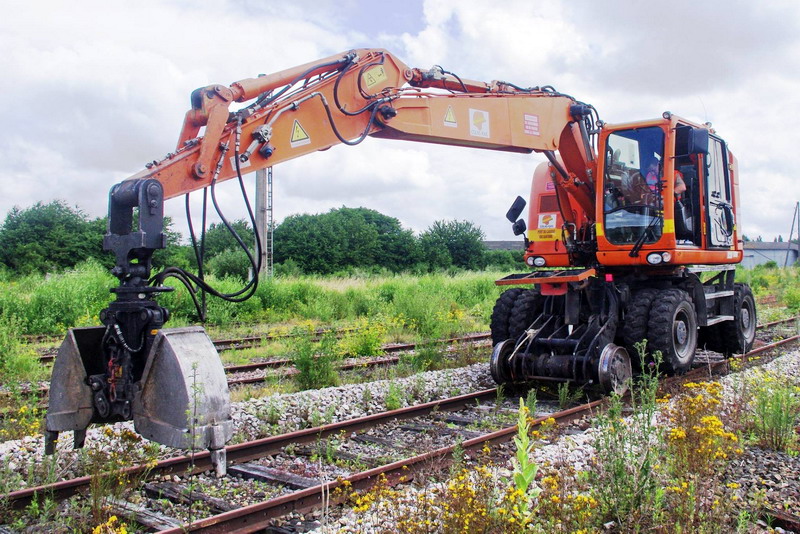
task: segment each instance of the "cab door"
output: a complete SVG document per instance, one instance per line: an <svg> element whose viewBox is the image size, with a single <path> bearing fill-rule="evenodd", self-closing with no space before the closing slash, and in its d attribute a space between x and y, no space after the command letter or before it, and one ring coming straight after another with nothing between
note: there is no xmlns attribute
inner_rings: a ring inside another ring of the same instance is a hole
<svg viewBox="0 0 800 534"><path fill-rule="evenodd" d="M731 200L732 198L728 167L725 163L727 159L727 149L724 142L717 138L709 137L709 151L705 159L706 176L705 183L705 204L708 247L718 247L727 248L731 246L733 241L734 220Z"/></svg>

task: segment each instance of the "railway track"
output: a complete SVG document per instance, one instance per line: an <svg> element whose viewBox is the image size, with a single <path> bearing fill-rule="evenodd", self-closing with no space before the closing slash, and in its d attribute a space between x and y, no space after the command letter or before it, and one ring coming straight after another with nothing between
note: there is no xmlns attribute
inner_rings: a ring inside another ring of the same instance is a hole
<svg viewBox="0 0 800 534"><path fill-rule="evenodd" d="M355 419L289 433L226 447L230 476L245 476L296 488L296 491L285 492L273 498L212 516L186 526L157 514L151 514L142 520L149 529L165 528L171 523L175 525L165 530L169 532L235 532L240 530L250 532L266 527L269 522L290 512L315 509L338 487L350 487L349 491L370 488L381 474L394 482L401 476L409 479L433 462L447 461L457 443L466 451L511 440L516 432L516 426L501 426L488 432L437 427L444 433L436 437L450 442L429 452L414 451L412 455L360 471L351 472L328 482L311 484L312 479L263 465L262 459L282 454L289 445L295 449L334 436L349 435L355 441L386 444L386 439L364 432L401 421L413 421L403 427L413 434L421 434L437 428L431 421L454 421L461 426L467 421L478 421L481 414L470 417L460 414L451 418L444 413L467 409L472 413L481 412L480 408L497 404L497 389L488 389L476 392ZM42 496L59 501L88 490L93 477L85 476L12 493L0 497L10 508L21 509ZM179 494L187 487L186 477L213 469L208 452L199 452L192 456L181 456L162 461L149 471L147 479L179 477L180 482L171 487ZM537 425L552 416L562 423L587 415L603 401L598 401L556 413L544 411L533 422ZM514 415L515 401L506 401L502 409ZM137 467L129 470L127 474L133 476L143 473L147 468ZM151 492L165 485L157 483L150 484ZM126 506L121 504L120 516L125 514ZM194 498L206 499L199 491Z"/></svg>
<svg viewBox="0 0 800 534"><path fill-rule="evenodd" d="M270 379L279 378L287 378L296 373L296 369L291 368L292 360L288 358L275 358L246 364L225 366L225 371L228 376L228 385L233 387L263 383ZM367 368L394 365L400 361L399 356L382 356L365 359L352 359L339 363L337 367L338 371L347 371L359 368ZM475 342L490 339L490 332L483 332L436 341L448 344ZM241 348L243 343L256 343L256 339L263 341L264 337L247 337L249 338L216 340L215 347L219 342L221 347L234 347ZM414 350L418 344L395 344L385 344L381 350L389 355ZM762 331L783 325L800 321L800 315L790 318L774 321L757 326L757 331ZM41 399L46 399L49 391L47 385L39 388L21 392L25 396L35 396ZM320 336L329 331L317 330ZM290 335L274 337L279 338L293 337ZM756 343L764 343L760 339ZM0 419L4 414L0 412Z"/></svg>
<svg viewBox="0 0 800 534"><path fill-rule="evenodd" d="M280 376L285 377L291 376L295 371L289 368L293 360L287 358L273 358L273 359L245 364L225 366L225 372L229 377L228 382L229 386L236 386L261 383L272 377ZM384 356L382 357L346 361L339 364L338 371L345 371L363 367L371 367L389 365L393 365L399 362L399 356ZM218 350L235 350L230 347L243 348L249 343L260 343L264 340L291 337L291 335L268 337L251 337L236 339L215 340L214 343ZM482 332L465 336L446 339L437 342L450 344L480 341L490 339L491 335L487 332ZM384 353L391 354L414 350L417 344L386 344L381 349ZM758 325L757 330L765 330L800 320L800 315L789 318ZM41 387L24 394L46 397L48 391L48 387ZM54 355L43 355L40 360L45 361L46 357L52 359ZM277 370L284 369L268 375L267 370ZM317 334L322 335L328 331L319 330Z"/></svg>
<svg viewBox="0 0 800 534"><path fill-rule="evenodd" d="M400 420L418 419L415 424L406 424L406 428L431 428L431 422L419 422L419 418L437 416L440 420L449 421L443 413L470 409L478 412L489 403L497 404L497 389L489 389L400 409L233 445L226 448L230 472L280 482L284 488L294 479L295 492L282 491L272 497L232 509L221 511L213 506L219 513L187 524L165 516L140 520L145 527L171 533L186 532L253 532L267 527L272 521L293 511L302 512L318 508L325 502L330 505L337 501L336 488L349 486L348 491L370 488L381 474L391 482L410 478L435 463L447 462L456 445L454 435L460 435L463 439L459 446L467 451L512 440L517 426L511 425L471 434L460 429L450 430L451 444L442 444L426 452L415 451L401 458L354 472L329 478L327 482L311 484L311 479L291 476L263 464L263 458L285 454L286 447L299 448L333 436L352 436L354 440L381 425L394 424ZM0 497L10 508L21 509L43 496L59 501L87 490L92 477L86 476L18 491ZM206 451L189 456L174 457L158 463L147 477L181 477L212 470L210 456ZM711 373L725 372L731 360L704 361L684 376L667 378L665 386L705 378ZM602 398L568 410L539 414L533 424L539 424L547 417L552 417L562 424L590 414L599 408ZM760 346L749 353L732 358L747 361L750 357L800 340L799 335ZM376 430L361 442L380 443L386 441L387 431ZM449 419L456 427L477 417L460 415ZM131 475L145 472L144 466L129 469ZM132 512L120 504L120 514L131 516ZM178 483L177 499L187 485ZM508 412L513 412L514 403L503 405ZM205 499L200 492L193 499Z"/></svg>

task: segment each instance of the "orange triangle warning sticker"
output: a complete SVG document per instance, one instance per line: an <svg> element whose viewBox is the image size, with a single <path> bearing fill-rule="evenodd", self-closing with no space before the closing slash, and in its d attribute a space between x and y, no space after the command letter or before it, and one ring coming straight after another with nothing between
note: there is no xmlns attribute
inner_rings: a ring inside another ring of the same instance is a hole
<svg viewBox="0 0 800 534"><path fill-rule="evenodd" d="M457 123L454 112L452 106L448 106L444 119L444 125L451 127L457 127Z"/></svg>
<svg viewBox="0 0 800 534"><path fill-rule="evenodd" d="M294 120L290 141L291 147L296 147L308 144L310 143L310 138L308 134L305 130L301 125L298 120Z"/></svg>

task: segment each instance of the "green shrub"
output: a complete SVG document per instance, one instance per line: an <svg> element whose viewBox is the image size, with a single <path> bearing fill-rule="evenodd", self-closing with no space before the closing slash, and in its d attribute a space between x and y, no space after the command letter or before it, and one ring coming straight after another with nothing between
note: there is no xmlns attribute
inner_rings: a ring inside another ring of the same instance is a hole
<svg viewBox="0 0 800 534"><path fill-rule="evenodd" d="M388 389L384 398L384 404L387 411L399 409L405 405L405 396L399 385L396 382L392 381L389 385Z"/></svg>
<svg viewBox="0 0 800 534"><path fill-rule="evenodd" d="M294 332L300 334L293 348L291 356L294 365L298 372L294 377L299 389L303 390L320 388L337 385L339 381L339 376L335 366L338 356L335 349L337 341L334 335L326 335L319 344L312 341L309 332L296 331Z"/></svg>
<svg viewBox="0 0 800 534"><path fill-rule="evenodd" d="M382 346L386 331L385 326L379 322L371 322L368 320L363 320L356 324L356 330L346 333L338 343L338 352L344 356L360 357L377 356L383 353Z"/></svg>
<svg viewBox="0 0 800 534"><path fill-rule="evenodd" d="M794 313L800 312L800 287L794 286L792 287L787 287L783 294L783 301L786 307L790 309Z"/></svg>
<svg viewBox="0 0 800 534"><path fill-rule="evenodd" d="M218 278L224 278L229 277L241 280L248 280L252 267L250 261L244 252L240 249L228 249L209 259L207 263L207 271Z"/></svg>

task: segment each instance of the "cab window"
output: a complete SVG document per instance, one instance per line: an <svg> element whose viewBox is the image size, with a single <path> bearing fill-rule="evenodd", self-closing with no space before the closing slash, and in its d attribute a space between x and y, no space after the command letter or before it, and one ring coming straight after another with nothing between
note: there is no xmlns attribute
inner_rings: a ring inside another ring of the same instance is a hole
<svg viewBox="0 0 800 534"><path fill-rule="evenodd" d="M653 243L659 240L663 231L663 214L662 205L664 147L665 137L663 130L657 127L648 127L614 132L608 136L606 151L606 167L604 191L604 226L606 238L613 244Z"/></svg>

